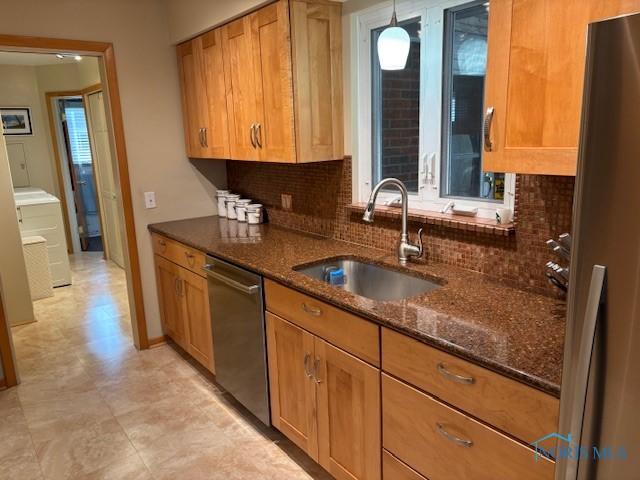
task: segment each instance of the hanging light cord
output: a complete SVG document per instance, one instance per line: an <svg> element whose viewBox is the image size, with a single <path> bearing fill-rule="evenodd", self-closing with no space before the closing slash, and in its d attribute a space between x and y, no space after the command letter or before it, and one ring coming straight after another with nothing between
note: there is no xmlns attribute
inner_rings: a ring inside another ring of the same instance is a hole
<svg viewBox="0 0 640 480"><path fill-rule="evenodd" d="M393 10L392 17L390 22L390 26L392 27L396 27L398 25L396 13L396 0L393 0Z"/></svg>

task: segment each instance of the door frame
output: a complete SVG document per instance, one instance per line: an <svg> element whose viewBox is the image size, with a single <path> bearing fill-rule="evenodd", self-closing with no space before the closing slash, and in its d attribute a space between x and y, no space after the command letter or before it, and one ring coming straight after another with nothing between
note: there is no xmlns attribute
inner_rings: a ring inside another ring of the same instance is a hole
<svg viewBox="0 0 640 480"><path fill-rule="evenodd" d="M134 345L141 350L150 348L144 306L139 254L138 249L127 155L114 49L113 43L90 41L0 34L0 49L22 52L43 53L73 52L81 55L96 56L102 59L103 72L101 72L104 93L106 94L112 122L115 148L124 221L125 247L128 259L128 278L132 295L128 301L133 303L134 317L132 321Z"/></svg>

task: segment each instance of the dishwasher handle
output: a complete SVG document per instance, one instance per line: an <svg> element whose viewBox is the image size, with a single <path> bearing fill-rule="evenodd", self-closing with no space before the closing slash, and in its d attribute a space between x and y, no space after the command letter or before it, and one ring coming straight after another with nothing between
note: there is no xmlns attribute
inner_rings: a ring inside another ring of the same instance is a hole
<svg viewBox="0 0 640 480"><path fill-rule="evenodd" d="M260 285L245 285L232 279L213 270L214 265L210 264L205 264L203 267L203 271L208 275L235 289L240 291L248 295L256 294L260 289Z"/></svg>

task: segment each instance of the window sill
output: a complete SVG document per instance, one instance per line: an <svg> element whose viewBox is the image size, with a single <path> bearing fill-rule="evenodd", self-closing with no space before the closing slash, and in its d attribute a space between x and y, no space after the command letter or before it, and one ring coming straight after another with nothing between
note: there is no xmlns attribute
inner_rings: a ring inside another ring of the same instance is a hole
<svg viewBox="0 0 640 480"><path fill-rule="evenodd" d="M409 208L409 221L426 224L442 226L455 229L499 236L508 236L515 233L515 223L499 224L494 220L482 218L450 214L443 214L439 212ZM381 205L376 205L375 215L382 217L396 219L401 218L401 209L398 207L393 207ZM346 207L351 212L359 214L365 213L366 203L356 203Z"/></svg>

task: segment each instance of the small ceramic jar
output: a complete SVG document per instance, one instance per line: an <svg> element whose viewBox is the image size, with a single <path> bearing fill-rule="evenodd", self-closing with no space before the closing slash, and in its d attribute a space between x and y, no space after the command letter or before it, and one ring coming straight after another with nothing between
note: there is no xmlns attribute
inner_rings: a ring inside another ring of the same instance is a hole
<svg viewBox="0 0 640 480"><path fill-rule="evenodd" d="M228 219L235 219L237 218L235 206L237 201L240 197L240 195L234 194L228 194L226 197L226 215Z"/></svg>
<svg viewBox="0 0 640 480"><path fill-rule="evenodd" d="M246 214L247 206L251 203L251 199L239 199L236 203L236 212L237 220L240 222L245 222L247 221Z"/></svg>
<svg viewBox="0 0 640 480"><path fill-rule="evenodd" d="M230 192L227 190L217 190L216 195L218 211L218 216L222 217L226 217L226 205L225 201L226 197Z"/></svg>
<svg viewBox="0 0 640 480"><path fill-rule="evenodd" d="M262 204L249 204L246 211L247 221L250 224L259 224L263 222L263 217Z"/></svg>

